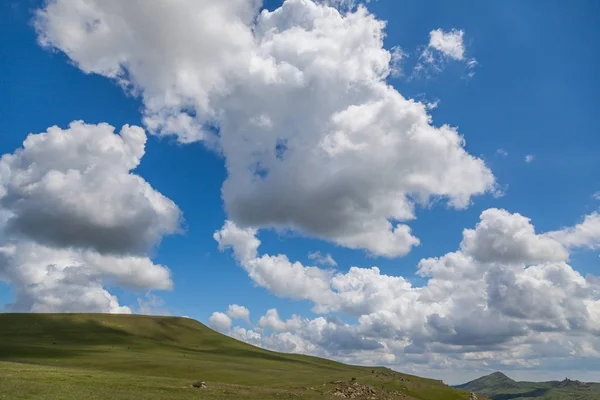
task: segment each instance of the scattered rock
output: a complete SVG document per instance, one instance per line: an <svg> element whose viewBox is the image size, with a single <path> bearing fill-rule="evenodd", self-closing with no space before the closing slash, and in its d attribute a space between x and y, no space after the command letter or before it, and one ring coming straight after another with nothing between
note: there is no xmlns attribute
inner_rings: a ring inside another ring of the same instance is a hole
<svg viewBox="0 0 600 400"><path fill-rule="evenodd" d="M321 386L330 386L330 389L325 389L325 393L329 393L333 398L363 400L397 400L401 398L407 398L406 394L399 390L393 390L387 389L383 386L376 388L370 385L360 383L356 380L352 380L348 381L331 381ZM399 378L396 376L392 378Z"/></svg>
<svg viewBox="0 0 600 400"><path fill-rule="evenodd" d="M353 381L343 383L336 386L332 393L336 397L352 399L377 399L376 394L376 390L372 386L359 384L356 380L351 380Z"/></svg>
<svg viewBox="0 0 600 400"><path fill-rule="evenodd" d="M197 381L192 384L192 387L200 389L207 389L207 387L208 387L206 383L202 381Z"/></svg>
<svg viewBox="0 0 600 400"><path fill-rule="evenodd" d="M470 396L470 400L478 400L478 398L475 393L471 393Z"/></svg>
<svg viewBox="0 0 600 400"><path fill-rule="evenodd" d="M388 400L397 399L400 397L406 397L406 394L399 391L388 391L382 388L380 391L369 385L365 385L361 384L356 381L350 381L348 382L336 382L335 387L331 393L333 397L345 399L368 400Z"/></svg>

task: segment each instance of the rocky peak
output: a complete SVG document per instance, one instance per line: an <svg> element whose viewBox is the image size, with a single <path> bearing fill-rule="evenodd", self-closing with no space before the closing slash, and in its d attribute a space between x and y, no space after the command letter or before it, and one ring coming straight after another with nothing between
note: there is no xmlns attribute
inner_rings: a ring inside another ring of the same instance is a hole
<svg viewBox="0 0 600 400"><path fill-rule="evenodd" d="M568 378L566 378L562 381L557 383L556 387L562 387L560 388L569 387L584 387L587 385L586 384L580 381L576 380L571 380Z"/></svg>

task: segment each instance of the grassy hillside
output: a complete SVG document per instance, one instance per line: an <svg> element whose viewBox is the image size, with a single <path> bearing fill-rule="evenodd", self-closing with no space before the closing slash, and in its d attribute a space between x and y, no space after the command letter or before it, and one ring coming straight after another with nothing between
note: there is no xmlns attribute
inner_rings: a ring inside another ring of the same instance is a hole
<svg viewBox="0 0 600 400"><path fill-rule="evenodd" d="M596 400L600 399L600 384L594 383L584 383L567 379L563 381L537 382L518 382L511 379L499 372L495 373L455 387L488 396L494 400L531 400L535 399L556 400Z"/></svg>
<svg viewBox="0 0 600 400"><path fill-rule="evenodd" d="M333 399L333 392L369 387L370 393L355 398L443 400L469 399L468 393L443 385L436 381L396 373L384 368L370 368L351 366L313 357L275 353L248 345L213 331L196 321L186 318L88 314L0 314L0 399L253 399ZM207 382L208 389L191 388L192 383L199 380Z"/></svg>

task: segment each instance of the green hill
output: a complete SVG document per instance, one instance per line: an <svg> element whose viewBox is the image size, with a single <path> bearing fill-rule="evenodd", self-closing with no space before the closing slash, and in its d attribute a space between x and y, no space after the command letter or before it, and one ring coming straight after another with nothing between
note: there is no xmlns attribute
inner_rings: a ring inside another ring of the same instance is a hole
<svg viewBox="0 0 600 400"><path fill-rule="evenodd" d="M469 393L446 386L437 381L397 373L385 368L371 368L352 366L313 357L272 352L249 345L220 334L193 320L184 318L93 314L0 314L0 399L262 399L320 399L343 398L340 394L333 396L336 391L348 395L355 393L354 398L444 400L469 399ZM207 389L192 388L194 381L206 381Z"/></svg>
<svg viewBox="0 0 600 400"><path fill-rule="evenodd" d="M517 382L516 382L500 372L495 372L495 373L482 377L463 385L454 386L458 388L463 388L472 392L481 393L485 391L491 391L511 389L518 388Z"/></svg>
<svg viewBox="0 0 600 400"><path fill-rule="evenodd" d="M596 383L586 383L565 379L564 381L536 382L516 382L500 372L491 374L462 385L454 386L457 388L487 396L494 400L530 400L534 399L579 400L596 400L600 399L600 384Z"/></svg>

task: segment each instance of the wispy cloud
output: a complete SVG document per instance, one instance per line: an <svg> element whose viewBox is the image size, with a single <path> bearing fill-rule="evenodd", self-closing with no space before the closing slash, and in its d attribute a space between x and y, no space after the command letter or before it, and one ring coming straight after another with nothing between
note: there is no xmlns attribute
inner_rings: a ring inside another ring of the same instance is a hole
<svg viewBox="0 0 600 400"><path fill-rule="evenodd" d="M172 314L165 308L165 304L164 300L160 297L153 294L149 292L142 298L137 298L138 307L136 313L144 315L153 315L168 316Z"/></svg>
<svg viewBox="0 0 600 400"><path fill-rule="evenodd" d="M470 78L475 75L474 69L479 65L475 58L466 59L466 49L464 39L465 34L463 30L452 29L447 32L441 29L431 30L428 44L422 51L419 57L419 61L413 70L413 75L424 73L428 75L432 72L441 72L449 61L454 61L463 62L467 68L467 77Z"/></svg>
<svg viewBox="0 0 600 400"><path fill-rule="evenodd" d="M434 101L428 102L426 103L426 107L428 110L432 110L437 108L439 104L440 100L436 100Z"/></svg>
<svg viewBox="0 0 600 400"><path fill-rule="evenodd" d="M317 252L312 252L308 254L308 258L312 260L316 263L325 266L337 266L337 263L329 253L325 254L323 254L319 251L315 251Z"/></svg>

